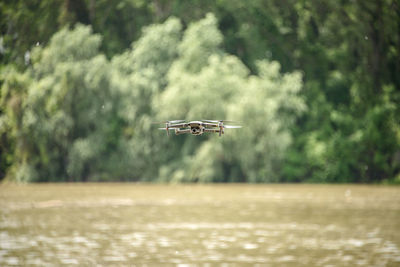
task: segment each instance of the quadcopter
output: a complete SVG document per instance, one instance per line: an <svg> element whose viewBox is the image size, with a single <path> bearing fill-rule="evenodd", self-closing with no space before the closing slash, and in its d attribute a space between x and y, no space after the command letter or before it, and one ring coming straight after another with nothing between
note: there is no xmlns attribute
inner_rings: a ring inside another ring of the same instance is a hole
<svg viewBox="0 0 400 267"><path fill-rule="evenodd" d="M242 126L232 125L224 125L224 122L232 122L234 121L220 120L205 120L185 122L185 120L172 120L174 121L156 122L153 124L158 124L165 123L165 128L159 128L159 130L166 130L167 135L169 136L169 130L174 130L176 135L184 134L201 135L204 133L218 133L220 137L223 134L225 129L240 128Z"/></svg>

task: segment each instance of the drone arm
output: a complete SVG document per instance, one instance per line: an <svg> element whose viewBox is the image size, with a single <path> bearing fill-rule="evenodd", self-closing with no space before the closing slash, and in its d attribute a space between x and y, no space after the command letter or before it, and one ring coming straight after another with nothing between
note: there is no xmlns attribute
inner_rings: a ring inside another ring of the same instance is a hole
<svg viewBox="0 0 400 267"><path fill-rule="evenodd" d="M216 123L203 122L202 125L206 127L218 127L218 125L220 124Z"/></svg>
<svg viewBox="0 0 400 267"><path fill-rule="evenodd" d="M169 124L169 128L174 128L176 129L188 127L188 124L186 123L180 123L176 124Z"/></svg>
<svg viewBox="0 0 400 267"><path fill-rule="evenodd" d="M216 129L204 128L204 132L213 133L221 133L219 134L224 133L222 132L224 131L220 132L220 129Z"/></svg>
<svg viewBox="0 0 400 267"><path fill-rule="evenodd" d="M178 135L182 134L191 133L191 130L189 129L177 129L179 128L175 129L175 134Z"/></svg>

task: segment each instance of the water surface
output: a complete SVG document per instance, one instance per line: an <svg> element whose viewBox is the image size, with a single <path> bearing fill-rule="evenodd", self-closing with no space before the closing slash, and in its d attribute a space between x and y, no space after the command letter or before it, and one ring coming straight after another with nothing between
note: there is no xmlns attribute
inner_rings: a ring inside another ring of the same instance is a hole
<svg viewBox="0 0 400 267"><path fill-rule="evenodd" d="M0 266L27 265L101 265L105 266L148 265L153 266L164 264L175 266L218 266L225 262L229 266L400 266L400 187L337 185L154 185L132 184L38 184L34 185L0 185Z"/></svg>

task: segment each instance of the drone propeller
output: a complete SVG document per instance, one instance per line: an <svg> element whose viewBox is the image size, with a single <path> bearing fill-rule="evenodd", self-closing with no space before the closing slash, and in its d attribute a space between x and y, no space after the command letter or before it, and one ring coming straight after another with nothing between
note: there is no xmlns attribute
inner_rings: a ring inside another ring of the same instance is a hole
<svg viewBox="0 0 400 267"><path fill-rule="evenodd" d="M223 125L222 122L219 126L220 130L219 132L219 136L221 136L221 132L224 133L224 129L229 129L242 128L242 126L236 125Z"/></svg>
<svg viewBox="0 0 400 267"><path fill-rule="evenodd" d="M203 122L216 123L222 123L226 122L231 123L238 123L240 122L229 120L202 120Z"/></svg>
<svg viewBox="0 0 400 267"><path fill-rule="evenodd" d="M242 126L227 125L226 125L222 126L225 128L229 128L227 129L232 128L230 129L238 128L242 128Z"/></svg>
<svg viewBox="0 0 400 267"><path fill-rule="evenodd" d="M185 120L174 120L170 121L166 121L156 122L152 122L152 124L157 124L172 123L178 123L185 122Z"/></svg>
<svg viewBox="0 0 400 267"><path fill-rule="evenodd" d="M186 121L184 120L173 120L168 122L172 123L181 123Z"/></svg>

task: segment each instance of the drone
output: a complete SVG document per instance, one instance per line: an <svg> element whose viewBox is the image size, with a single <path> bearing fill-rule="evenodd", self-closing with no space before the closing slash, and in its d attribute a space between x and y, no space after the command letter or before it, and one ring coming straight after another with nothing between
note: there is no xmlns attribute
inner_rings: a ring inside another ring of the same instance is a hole
<svg viewBox="0 0 400 267"><path fill-rule="evenodd" d="M233 123L233 121L221 120L207 120L193 121L187 122L184 120L171 120L173 121L157 122L153 124L158 124L165 123L165 128L159 128L159 130L165 130L169 137L169 130L174 130L176 135L184 134L201 135L204 133L218 133L220 137L224 132L225 129L240 128L243 126L233 125L224 125L224 122Z"/></svg>

